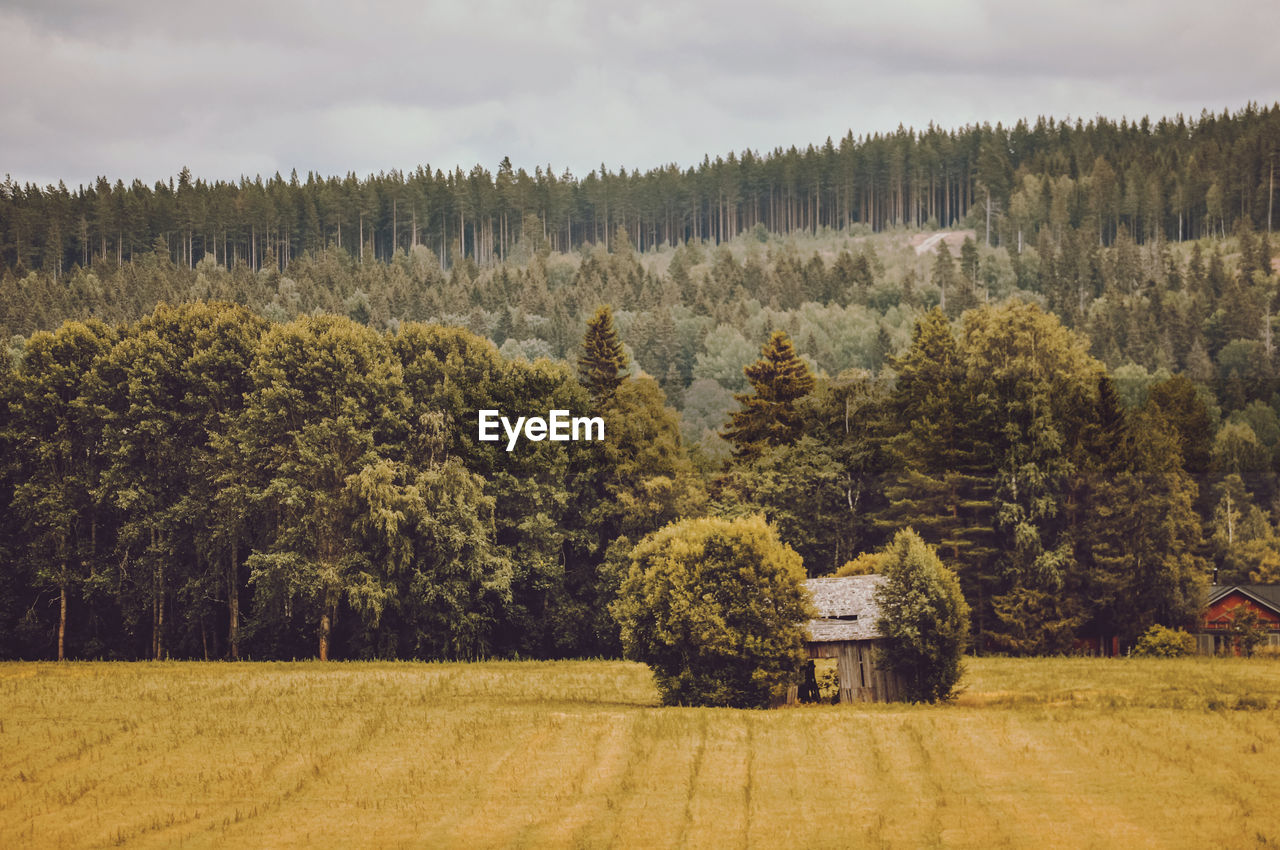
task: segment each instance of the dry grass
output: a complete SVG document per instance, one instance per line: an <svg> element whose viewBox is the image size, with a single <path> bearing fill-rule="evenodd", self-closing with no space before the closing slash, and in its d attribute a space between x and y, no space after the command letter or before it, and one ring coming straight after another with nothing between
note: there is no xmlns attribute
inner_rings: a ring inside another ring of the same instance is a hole
<svg viewBox="0 0 1280 850"><path fill-rule="evenodd" d="M965 691L954 704L942 706L809 707L771 712L659 708L645 667L615 662L440 664L0 664L0 847L166 846L681 847L1123 847L1264 846L1279 843L1280 662L1258 660L983 660L970 661Z"/></svg>

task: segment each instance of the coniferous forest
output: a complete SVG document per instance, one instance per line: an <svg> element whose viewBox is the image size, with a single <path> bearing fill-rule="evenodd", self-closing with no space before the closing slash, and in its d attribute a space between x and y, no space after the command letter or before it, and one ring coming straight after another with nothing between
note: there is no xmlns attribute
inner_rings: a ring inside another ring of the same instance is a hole
<svg viewBox="0 0 1280 850"><path fill-rule="evenodd" d="M153 185L102 178L90 187L0 185L0 505L0 656L100 658L432 658L610 656L620 651L609 609L636 541L679 517L765 515L814 576L868 569L866 556L911 526L959 573L978 652L1065 653L1087 638L1131 643L1152 624L1190 626L1211 580L1280 582L1280 381L1272 315L1280 309L1273 226L1280 104L1156 121L1036 122L854 137L807 148L709 157L696 167L557 175L551 166L400 173L208 182L186 172ZM602 442L501 444L476 440L476 412L485 407L519 417L561 408L605 419Z"/></svg>

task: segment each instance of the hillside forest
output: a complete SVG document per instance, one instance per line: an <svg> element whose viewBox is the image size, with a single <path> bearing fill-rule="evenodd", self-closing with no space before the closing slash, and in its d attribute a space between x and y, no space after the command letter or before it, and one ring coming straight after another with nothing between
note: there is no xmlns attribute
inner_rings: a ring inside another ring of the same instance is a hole
<svg viewBox="0 0 1280 850"><path fill-rule="evenodd" d="M1087 637L1131 643L1152 624L1191 626L1209 582L1280 582L1280 374L1273 329L1280 283L1272 233L1280 104L1190 120L1058 122L896 132L759 155L751 151L643 172L486 169L204 182L185 171L172 181L0 187L0 599L0 658L436 658L617 656L618 628L608 612L637 541L681 517L764 515L813 576L874 570L874 553L903 528L915 528L957 573L970 608L975 652L1066 653ZM479 408L520 416L564 409L605 419L603 442L499 444L476 440Z"/></svg>

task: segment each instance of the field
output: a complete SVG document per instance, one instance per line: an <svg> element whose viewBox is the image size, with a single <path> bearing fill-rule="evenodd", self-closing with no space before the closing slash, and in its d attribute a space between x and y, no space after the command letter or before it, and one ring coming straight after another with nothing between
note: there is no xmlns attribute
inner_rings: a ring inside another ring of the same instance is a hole
<svg viewBox="0 0 1280 850"><path fill-rule="evenodd" d="M1280 662L1263 660L970 660L963 693L954 704L939 706L806 707L763 712L660 708L646 668L622 662L122 664L0 664L0 847L172 846L675 847L1243 847L1280 845Z"/></svg>

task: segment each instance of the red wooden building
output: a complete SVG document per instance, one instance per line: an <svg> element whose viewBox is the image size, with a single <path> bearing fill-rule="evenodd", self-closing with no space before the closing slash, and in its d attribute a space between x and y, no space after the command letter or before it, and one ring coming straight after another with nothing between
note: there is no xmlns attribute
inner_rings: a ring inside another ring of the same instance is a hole
<svg viewBox="0 0 1280 850"><path fill-rule="evenodd" d="M1280 646L1280 585L1222 585L1212 587L1206 606L1201 618L1200 629L1197 635L1197 651L1203 654L1229 653L1234 651L1232 638L1229 632L1235 611L1242 606L1248 606L1256 612L1261 624L1267 631L1267 638L1261 646Z"/></svg>

